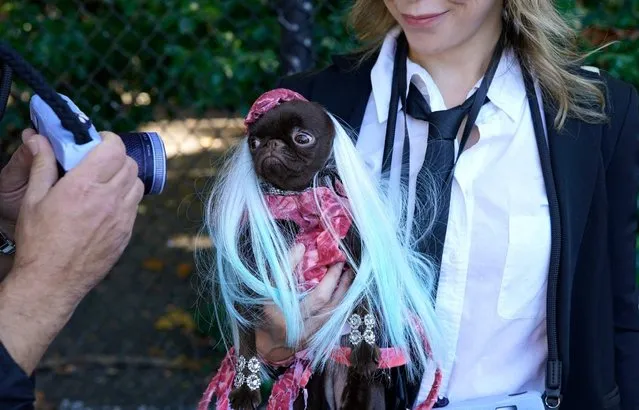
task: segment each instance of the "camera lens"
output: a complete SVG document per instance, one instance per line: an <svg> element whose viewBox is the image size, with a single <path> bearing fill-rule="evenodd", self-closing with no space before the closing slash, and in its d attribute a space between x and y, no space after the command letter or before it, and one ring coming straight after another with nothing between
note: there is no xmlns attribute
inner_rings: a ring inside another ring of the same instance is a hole
<svg viewBox="0 0 639 410"><path fill-rule="evenodd" d="M158 134L154 132L133 132L129 133L122 133L120 136L126 148L127 155L136 161L138 165L138 177L143 181L145 188L145 195L150 195L159 194L163 191L166 180L166 154L164 145L162 140Z"/></svg>

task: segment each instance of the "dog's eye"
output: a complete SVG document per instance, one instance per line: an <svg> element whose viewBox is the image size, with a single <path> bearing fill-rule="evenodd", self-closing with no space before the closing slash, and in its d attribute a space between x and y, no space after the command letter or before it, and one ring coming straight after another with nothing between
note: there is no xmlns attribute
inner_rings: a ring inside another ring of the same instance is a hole
<svg viewBox="0 0 639 410"><path fill-rule="evenodd" d="M299 132L294 136L294 141L299 145L307 145L312 144L314 140L313 136L307 133L303 132Z"/></svg>
<svg viewBox="0 0 639 410"><path fill-rule="evenodd" d="M248 141L249 145L250 150L254 150L258 148L260 144L260 140L257 137L251 136Z"/></svg>

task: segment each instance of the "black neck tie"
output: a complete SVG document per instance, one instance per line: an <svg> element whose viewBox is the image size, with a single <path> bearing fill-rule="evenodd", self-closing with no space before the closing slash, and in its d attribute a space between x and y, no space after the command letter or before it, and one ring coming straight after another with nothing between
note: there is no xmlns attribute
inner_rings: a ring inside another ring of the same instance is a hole
<svg viewBox="0 0 639 410"><path fill-rule="evenodd" d="M470 111L475 99L475 93L462 104L447 110L432 112L428 103L415 85L411 83L406 104L406 114L416 119L427 121L429 125L427 149L423 167L432 177L439 193L438 209L432 233L420 242L420 249L435 260L439 269L441 261L447 225L451 190L452 174L455 162L455 152L454 143L461 124ZM460 154L463 149L467 138L463 138L460 147ZM416 195L420 197L420 190L418 185ZM484 104L489 100L486 96Z"/></svg>

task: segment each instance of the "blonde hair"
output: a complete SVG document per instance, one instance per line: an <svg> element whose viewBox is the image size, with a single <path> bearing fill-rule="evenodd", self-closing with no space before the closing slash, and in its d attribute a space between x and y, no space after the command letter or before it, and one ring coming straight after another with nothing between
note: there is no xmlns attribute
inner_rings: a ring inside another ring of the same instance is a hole
<svg viewBox="0 0 639 410"><path fill-rule="evenodd" d="M602 89L603 82L581 76L576 69L587 55L583 55L577 52L576 47L577 34L566 22L555 8L551 0L504 0L503 20L508 45L512 47L522 64L536 76L546 100L554 105L557 110L555 126L560 129L568 116L588 122L606 122L605 107L605 95ZM370 57L381 45L386 35L397 23L382 0L356 0L349 14L349 22L359 39L364 45L362 59Z"/></svg>

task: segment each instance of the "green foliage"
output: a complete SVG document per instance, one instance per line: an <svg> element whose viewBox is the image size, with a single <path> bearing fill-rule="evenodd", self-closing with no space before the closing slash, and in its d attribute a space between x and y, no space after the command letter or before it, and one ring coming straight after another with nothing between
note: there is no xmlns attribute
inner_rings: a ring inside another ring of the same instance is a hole
<svg viewBox="0 0 639 410"><path fill-rule="evenodd" d="M576 20L575 26L581 30L584 41L584 47L591 51L595 46L607 46L589 57L587 62L609 72L615 76L631 83L639 89L639 0L616 0L596 1L588 0L578 7L573 7L566 13Z"/></svg>
<svg viewBox="0 0 639 410"><path fill-rule="evenodd" d="M189 114L201 115L215 111L245 112L249 104L261 91L272 86L279 74L279 23L272 2L265 0L242 1L230 0L211 2L199 0L105 0L49 2L35 0L4 1L0 6L0 37L11 44L42 72L59 91L69 95L92 117L99 127L125 131L153 118ZM590 57L588 62L610 71L614 75L639 85L639 39L637 35L639 0L587 1L577 6L574 1L562 0L558 4L580 29L600 38L603 33L619 42ZM347 51L354 43L346 28L344 16L350 1L317 0L314 35L317 65L327 64L330 54ZM17 109L11 106L2 125L15 131L25 125L26 104L19 102Z"/></svg>
<svg viewBox="0 0 639 410"><path fill-rule="evenodd" d="M265 0L215 2L190 0L106 0L50 2L20 0L3 2L0 6L0 37L14 47L46 77L57 90L70 96L101 128L125 131L153 118L188 114L201 115L213 111L245 112L253 99L260 93L274 84L279 74L279 23L273 6ZM320 45L317 52L319 60L326 61L331 53L343 50L347 46L345 28L339 13L326 5L318 10L315 42ZM24 101L15 108L11 106L2 125L14 131L25 126L26 105ZM20 89L27 89L20 83Z"/></svg>

